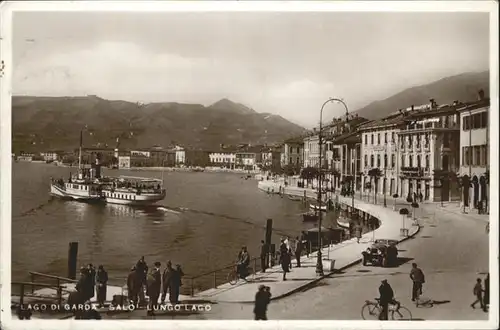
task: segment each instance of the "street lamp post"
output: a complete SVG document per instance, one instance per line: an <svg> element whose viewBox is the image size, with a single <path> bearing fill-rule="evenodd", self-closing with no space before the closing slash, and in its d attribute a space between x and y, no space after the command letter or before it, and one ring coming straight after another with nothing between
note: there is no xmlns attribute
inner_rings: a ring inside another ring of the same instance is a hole
<svg viewBox="0 0 500 330"><path fill-rule="evenodd" d="M387 181L387 177L386 173L388 163L387 148L387 139L385 142L385 146L384 165L384 203L384 207L387 207L386 192Z"/></svg>
<svg viewBox="0 0 500 330"><path fill-rule="evenodd" d="M348 113L348 109L346 105L342 100L335 98L330 98L324 102L321 108L320 113L320 118L318 139L319 147L319 171L318 194L318 202L319 216L318 239L318 249L317 256L316 273L321 276L325 275L324 274L322 260L322 255L321 251L322 245L322 212L321 208L322 200L322 128L323 130L322 122L322 118L324 106L328 103L333 102L339 102L343 104L346 110L347 115Z"/></svg>

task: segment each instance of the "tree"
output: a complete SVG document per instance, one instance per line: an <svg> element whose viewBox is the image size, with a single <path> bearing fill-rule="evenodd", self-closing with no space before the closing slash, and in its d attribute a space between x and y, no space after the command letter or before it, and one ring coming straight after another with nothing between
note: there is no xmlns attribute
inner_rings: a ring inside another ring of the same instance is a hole
<svg viewBox="0 0 500 330"><path fill-rule="evenodd" d="M300 176L304 180L306 180L307 184L309 184L311 180L312 180L319 177L319 171L317 168L309 166L303 169Z"/></svg>
<svg viewBox="0 0 500 330"><path fill-rule="evenodd" d="M376 196L378 189L378 182L382 174L381 170L378 168L373 168L369 170L368 175L369 175L371 179L373 179L375 184L374 197L375 205L377 202Z"/></svg>
<svg viewBox="0 0 500 330"><path fill-rule="evenodd" d="M286 176L292 176L296 174L296 168L295 166L291 164L288 164L284 166L283 171Z"/></svg>

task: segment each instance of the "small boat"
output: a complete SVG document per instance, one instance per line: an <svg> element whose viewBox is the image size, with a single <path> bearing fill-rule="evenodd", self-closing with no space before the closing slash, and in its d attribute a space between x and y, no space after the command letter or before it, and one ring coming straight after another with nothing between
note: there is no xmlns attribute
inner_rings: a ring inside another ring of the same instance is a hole
<svg viewBox="0 0 500 330"><path fill-rule="evenodd" d="M327 206L326 205L322 205L320 208L318 205L310 204L309 207L311 209L317 211L315 210L320 210L324 212L328 211L327 210Z"/></svg>
<svg viewBox="0 0 500 330"><path fill-rule="evenodd" d="M293 201L302 201L303 198L301 197L288 195L288 198Z"/></svg>
<svg viewBox="0 0 500 330"><path fill-rule="evenodd" d="M307 212L302 214L303 218L303 222L314 222L318 221L318 215L314 212Z"/></svg>

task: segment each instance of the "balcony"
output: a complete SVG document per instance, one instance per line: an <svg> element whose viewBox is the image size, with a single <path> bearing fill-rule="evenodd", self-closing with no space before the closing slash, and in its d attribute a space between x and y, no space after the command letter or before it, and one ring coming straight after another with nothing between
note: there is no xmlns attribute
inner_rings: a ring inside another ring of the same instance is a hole
<svg viewBox="0 0 500 330"><path fill-rule="evenodd" d="M426 174L426 172L424 168L420 167L401 167L401 168L400 172L402 177L406 177L411 178L416 177L416 178L425 176ZM428 176L428 172L427 170L427 174Z"/></svg>

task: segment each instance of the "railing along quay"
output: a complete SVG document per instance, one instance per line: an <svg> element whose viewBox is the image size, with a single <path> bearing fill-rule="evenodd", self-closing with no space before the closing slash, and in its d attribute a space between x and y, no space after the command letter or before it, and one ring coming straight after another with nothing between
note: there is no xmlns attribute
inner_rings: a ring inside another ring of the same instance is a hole
<svg viewBox="0 0 500 330"><path fill-rule="evenodd" d="M68 278L46 274L35 272L29 272L31 281L29 282L12 282L11 285L19 287L19 304L21 307L24 303L26 297L47 298L53 299L53 297L48 297L38 296L34 295L35 291L35 287L42 288L50 288L56 290L56 298L59 304L62 304L63 296L63 292L70 292L65 290L62 284L67 283L76 283L78 280L73 280ZM55 283L40 282L36 282L37 276L49 281L48 282L55 279ZM31 289L31 292L28 290Z"/></svg>

